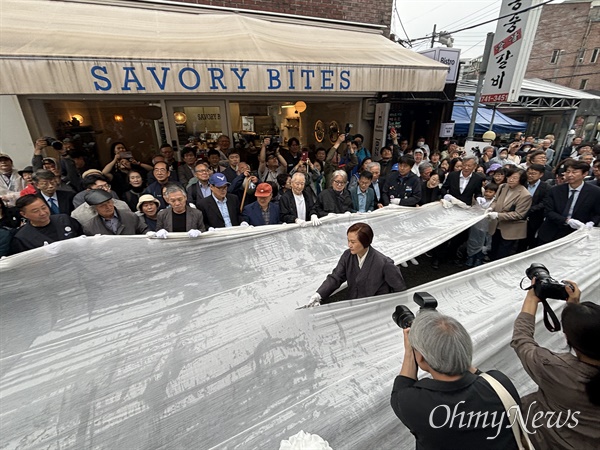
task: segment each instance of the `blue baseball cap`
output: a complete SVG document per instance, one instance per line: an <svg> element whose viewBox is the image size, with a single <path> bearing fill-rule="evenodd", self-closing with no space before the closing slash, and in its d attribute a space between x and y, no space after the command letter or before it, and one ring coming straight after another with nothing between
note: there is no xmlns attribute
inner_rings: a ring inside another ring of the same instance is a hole
<svg viewBox="0 0 600 450"><path fill-rule="evenodd" d="M224 174L220 173L215 173L210 176L209 180L209 184L214 186L217 187L221 187L230 184Z"/></svg>
<svg viewBox="0 0 600 450"><path fill-rule="evenodd" d="M397 171L399 170L398 165L397 163L393 165L391 169L391 171Z"/></svg>

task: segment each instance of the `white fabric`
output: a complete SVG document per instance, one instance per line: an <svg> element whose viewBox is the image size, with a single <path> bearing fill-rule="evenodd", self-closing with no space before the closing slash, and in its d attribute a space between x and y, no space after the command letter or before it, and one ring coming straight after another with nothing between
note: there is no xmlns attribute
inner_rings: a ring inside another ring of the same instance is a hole
<svg viewBox="0 0 600 450"><path fill-rule="evenodd" d="M269 21L250 17L242 13L203 14L160 11L148 8L122 7L112 5L44 0L2 0L0 54L1 94L129 93L139 91L136 83L123 89L125 77L124 67L130 67L143 88L142 94L160 93L233 92L365 92L414 92L443 90L448 66L400 46L378 33L285 23L279 17ZM222 84L211 82L211 72L214 68L222 70ZM279 70L281 84L271 83L271 73L265 69ZM288 69L293 69L297 79L291 88L287 81ZM110 80L111 86L90 74L93 67L100 67L95 73ZM314 71L309 88L306 83L309 74L301 78L301 70ZM61 24L42 31L39 24ZM187 68L197 71L200 81L196 87L196 79ZM179 79L181 70L188 88L183 87ZM97 82L105 92L97 90L93 82Z"/></svg>
<svg viewBox="0 0 600 450"><path fill-rule="evenodd" d="M0 323L1 391L0 448L71 448L140 449L144 448L269 449L302 430L321 436L334 449L413 448L414 438L395 416L389 404L390 389L402 363L402 332L390 319L397 303L418 311L412 300L413 291L426 291L438 298L440 311L460 319L475 340L475 364L484 371L495 368L510 376L522 395L534 388L509 345L512 325L526 294L517 288L525 270L533 261L545 264L555 278L577 280L586 299L597 301L600 279L595 261L600 251L600 229L582 229L557 242L400 293L297 310L319 286L346 248L346 228L357 220L368 222L376 232L373 247L397 261L409 260L483 219L483 212L434 205L417 208L387 207L370 214L322 218L322 227L301 228L297 225L218 229L190 241L185 233L170 233L168 240L148 239L143 236L103 236L68 240L0 260ZM537 341L559 352L566 348L562 333L551 334L538 326ZM549 300L558 311L565 302Z"/></svg>

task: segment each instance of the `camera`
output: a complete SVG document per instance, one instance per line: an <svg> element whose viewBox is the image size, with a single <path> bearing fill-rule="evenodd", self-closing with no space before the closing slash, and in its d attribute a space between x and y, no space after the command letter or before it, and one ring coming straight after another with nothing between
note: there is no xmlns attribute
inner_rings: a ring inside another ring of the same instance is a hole
<svg viewBox="0 0 600 450"><path fill-rule="evenodd" d="M62 150L63 146L63 143L60 141L54 138L50 137L44 137L48 146L52 146L55 150Z"/></svg>
<svg viewBox="0 0 600 450"><path fill-rule="evenodd" d="M346 142L352 141L355 138L350 133L353 127L353 123L346 123L344 133Z"/></svg>
<svg viewBox="0 0 600 450"><path fill-rule="evenodd" d="M533 287L534 292L537 297L544 300L550 298L560 300L568 300L568 294L565 288L567 284L554 279L550 275L548 270L544 265L537 263L532 263L526 270L526 275L530 280L535 277L536 281Z"/></svg>
<svg viewBox="0 0 600 450"><path fill-rule="evenodd" d="M407 306L401 305L397 305L392 317L393 321L401 328L405 329L411 327L415 316ZM438 304L437 300L433 296L426 292L415 292L413 296L413 301L420 306L420 310L428 309L433 310L437 309Z"/></svg>

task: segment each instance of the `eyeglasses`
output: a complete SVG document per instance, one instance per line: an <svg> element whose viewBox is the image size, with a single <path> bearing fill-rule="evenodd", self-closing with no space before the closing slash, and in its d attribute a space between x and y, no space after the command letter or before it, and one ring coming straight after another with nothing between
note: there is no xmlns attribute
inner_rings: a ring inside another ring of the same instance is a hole
<svg viewBox="0 0 600 450"><path fill-rule="evenodd" d="M345 181L339 180L333 180L333 183L337 185L344 185L346 184Z"/></svg>

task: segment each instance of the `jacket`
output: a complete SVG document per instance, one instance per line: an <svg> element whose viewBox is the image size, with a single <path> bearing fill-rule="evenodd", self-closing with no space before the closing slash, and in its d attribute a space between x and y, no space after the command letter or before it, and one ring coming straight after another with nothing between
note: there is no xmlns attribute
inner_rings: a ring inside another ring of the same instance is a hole
<svg viewBox="0 0 600 450"><path fill-rule="evenodd" d="M502 238L506 240L515 240L527 238L527 224L526 217L532 202L532 198L525 186L519 185L511 190L506 183L501 185L494 200L491 205L491 209L498 213L498 218L490 221L488 234L493 235L498 228L500 230Z"/></svg>
<svg viewBox="0 0 600 450"><path fill-rule="evenodd" d="M375 194L373 189L369 187L366 192L366 200L365 211L373 211L375 208ZM359 210L359 201L358 192L359 186L355 186L350 192L352 199L353 204L353 208L357 211Z"/></svg>
<svg viewBox="0 0 600 450"><path fill-rule="evenodd" d="M206 231L203 218L202 212L195 208L186 205L186 232L192 229L196 229L202 231ZM156 228L157 230L164 229L169 232L173 232L173 225L172 208L169 207L158 212Z"/></svg>
<svg viewBox="0 0 600 450"><path fill-rule="evenodd" d="M102 218L97 215L86 223L82 225L84 234L91 236L98 234L105 235L131 235L142 234L147 231L147 226L144 220L129 210L129 208L125 209L117 209L115 206L115 211L121 223L116 233L106 227Z"/></svg>
<svg viewBox="0 0 600 450"><path fill-rule="evenodd" d="M341 214L347 212L356 212L353 206L352 199L349 191L345 189L340 193L338 193L331 188L328 188L320 193L313 207L311 214L315 214L319 217L327 216L330 213Z"/></svg>
<svg viewBox="0 0 600 450"><path fill-rule="evenodd" d="M462 201L471 207L474 197L482 197L482 188L485 177L477 173L472 173L471 177L462 193L460 191L460 177L461 171L456 171L448 174L442 186L442 197L447 194L449 194Z"/></svg>
<svg viewBox="0 0 600 450"><path fill-rule="evenodd" d="M402 177L399 172L394 171L389 175L387 179L381 195L382 204L386 206L390 204L392 199L400 199L400 206L416 206L421 199L421 182L420 178L410 171L406 176Z"/></svg>
<svg viewBox="0 0 600 450"><path fill-rule="evenodd" d="M74 208L73 200L75 196L75 194L71 192L58 190L55 192L58 202L59 213L69 215L73 212ZM50 205L45 199L42 193L38 192L36 196L42 199L50 210Z"/></svg>
<svg viewBox="0 0 600 450"><path fill-rule="evenodd" d="M541 225L544 219L544 201L550 189L550 186L542 180L540 180L539 184L534 193L532 197L532 204L527 214L528 227L533 230L537 230Z"/></svg>
<svg viewBox="0 0 600 450"><path fill-rule="evenodd" d="M336 267L317 290L322 299L326 299L345 282L348 281L347 299L363 298L406 290L406 285L399 269L390 258L370 246L361 270L358 264L358 257L347 250L343 253Z"/></svg>
<svg viewBox="0 0 600 450"><path fill-rule="evenodd" d="M247 222L250 225L257 226L266 225L262 214L261 208L258 202L253 202L243 208L242 216L242 220ZM272 225L281 223L280 220L280 210L279 205L275 202L271 202L269 205L269 224Z"/></svg>
<svg viewBox="0 0 600 450"><path fill-rule="evenodd" d="M6 182L3 176L0 176L0 197L7 197L7 206L15 206L16 200L20 197L20 193L26 186L24 179L18 174L17 170L13 169L10 177L10 181Z"/></svg>
<svg viewBox="0 0 600 450"><path fill-rule="evenodd" d="M298 214L293 192L290 189L282 194L279 201L280 215L280 221L283 223L295 223L296 218L298 218ZM311 196L305 190L302 193L305 203L305 208L306 212L305 217L299 217L303 220L310 220L311 213L314 203Z"/></svg>
<svg viewBox="0 0 600 450"><path fill-rule="evenodd" d="M50 216L50 223L57 235L58 239L54 240L41 232L29 223L20 228L14 236L12 242L12 254L41 247L47 243L49 244L58 241L69 239L80 236L82 232L81 225L74 219L64 214L56 214Z"/></svg>
<svg viewBox="0 0 600 450"><path fill-rule="evenodd" d="M225 228L225 222L221 213L213 196L212 195L203 199L198 202L198 209L202 212L204 220L205 227L221 228ZM226 203L232 226L237 226L240 224L239 213L240 215L239 206L240 204L237 196L232 194L227 194L226 196L227 202Z"/></svg>

